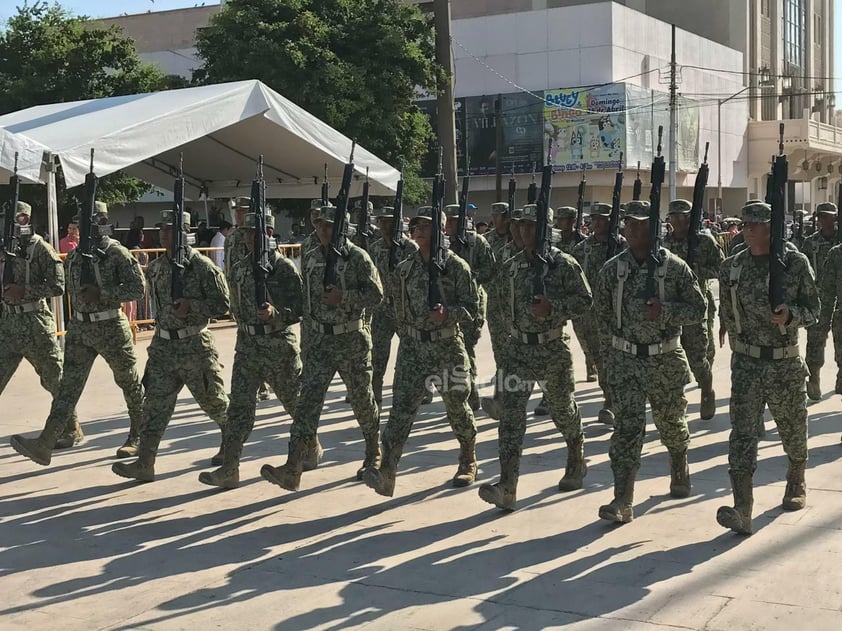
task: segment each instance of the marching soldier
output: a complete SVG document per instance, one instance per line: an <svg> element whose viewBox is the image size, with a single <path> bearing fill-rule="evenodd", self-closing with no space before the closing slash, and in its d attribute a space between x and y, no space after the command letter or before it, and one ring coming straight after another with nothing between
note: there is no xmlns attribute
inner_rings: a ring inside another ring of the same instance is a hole
<svg viewBox="0 0 842 631"><path fill-rule="evenodd" d="M835 204L828 202L817 204L816 211L818 230L804 239L802 251L810 262L816 277L816 284L821 287L825 263L830 249L838 243L836 224L838 210ZM821 399L822 392L820 381L820 374L825 358L825 347L831 324L830 320L821 318L817 324L807 329L806 363L810 374L807 386L807 394L810 399L816 401ZM828 312L823 309L822 313L829 316L833 311ZM834 341L838 338L834 334Z"/></svg>
<svg viewBox="0 0 842 631"><path fill-rule="evenodd" d="M106 203L96 202L92 237L95 241L97 253L93 261L95 284L82 285L83 256L78 247L70 252L65 260L66 286L74 308L65 339L64 367L59 387L43 430L38 438L31 439L16 435L11 437L11 445L19 453L44 466L50 465L52 452L72 417L97 355L101 355L111 368L115 381L123 392L131 422L128 439L117 452L117 458L135 456L142 419L143 390L136 366L136 358L130 325L122 309L122 303L143 299L145 286L143 275L138 262L120 242L110 238L111 227L108 223L108 212Z"/></svg>
<svg viewBox="0 0 842 631"><path fill-rule="evenodd" d="M398 266L391 288L400 334L399 361L396 368L393 390L393 405L383 435L383 459L379 467L371 467L365 472L364 482L380 495L392 496L394 492L396 469L425 391L425 384L432 381L439 390L446 407L448 420L460 444L459 467L452 481L454 487L463 487L474 483L477 469L475 449L476 435L474 416L467 401L470 390L470 362L461 327L475 320L479 302L476 285L467 262L449 250L445 251L444 268L439 279L442 303L431 311L428 302L429 275L428 267L431 256L431 235L434 208L427 206L419 209L414 234L419 249Z"/></svg>
<svg viewBox="0 0 842 631"><path fill-rule="evenodd" d="M829 252L823 267L822 276L820 285L821 313L818 324L813 327L823 326L826 330L832 327L834 344L834 355L837 366L837 374L835 384L835 394L842 394L842 246L834 246ZM809 348L809 333L811 329L808 329L808 350Z"/></svg>
<svg viewBox="0 0 842 631"><path fill-rule="evenodd" d="M370 255L378 271L384 292L384 298L382 303L373 308L371 329L372 333L372 361L373 369L372 386L376 402L382 404L383 381L387 367L393 337L398 332L393 297L394 293L392 285L396 280L390 263L393 240L399 243L397 247L397 263L412 255L418 248L416 243L403 234L403 226L394 226L395 210L391 207L383 207L378 215L378 223L382 236L370 245Z"/></svg>
<svg viewBox="0 0 842 631"><path fill-rule="evenodd" d="M582 241L583 237L575 228L575 224L577 216L577 209L569 206L563 206L556 209L555 226L561 237L554 245L563 252L567 254L571 254L574 247Z"/></svg>
<svg viewBox="0 0 842 631"><path fill-rule="evenodd" d="M182 275L183 297L174 300L172 293L172 262L175 257L176 237L173 229L176 210L161 211L160 239L166 253L152 261L147 268L150 297L155 319L155 333L148 349L148 357L144 374L144 420L138 450L138 459L131 463L115 463L111 470L119 476L145 482L154 481L154 466L160 441L171 418L179 392L186 385L196 402L223 431L227 420L228 399L221 374L221 366L213 335L208 329L209 320L227 312L230 307L228 290L222 271L208 258L187 245L184 254L185 263ZM189 232L191 214L182 212L184 231ZM211 459L214 466L222 464L222 449ZM229 262L232 269L241 261L240 257Z"/></svg>
<svg viewBox="0 0 842 631"><path fill-rule="evenodd" d="M729 469L734 499L734 507L720 507L716 516L719 524L741 534L752 534L751 516L753 504L752 478L757 464L757 422L767 404L778 427L778 431L789 462L782 508L791 511L802 509L806 504L805 468L807 459L807 414L805 394L807 367L799 352L798 342L799 328L814 325L820 309L819 296L807 258L798 251L785 250L786 266L783 281L783 304L772 310L769 303L769 271L771 206L761 202L750 202L742 209L746 249L724 261L720 274L720 309L732 349L730 414L732 429L729 440Z"/></svg>
<svg viewBox="0 0 842 631"><path fill-rule="evenodd" d="M590 218L591 231L588 237L573 248L572 255L579 263L590 285L595 288L599 272L607 260L610 216L612 208L609 204L596 202L591 205ZM603 355L605 341L601 339L597 317L592 308L585 315L573 320L573 327L585 355L588 372L588 381L592 381L591 369L595 370L604 398L604 405L598 415L598 421L611 425L614 420L610 392L606 386ZM625 246L625 240L620 236L621 247Z"/></svg>
<svg viewBox="0 0 842 631"><path fill-rule="evenodd" d="M454 242L458 235L458 228L459 204L446 205L445 211L446 217L445 233L450 239L451 249L467 262L477 285L479 302L476 317L472 322L464 322L462 331L466 348L470 357L472 382L469 401L472 411L477 411L480 407L480 403L477 385L476 346L481 336L481 332L485 322L487 307L487 294L484 287L490 283L494 276L496 263L494 253L485 238L471 229L466 232L467 241L462 250L457 249Z"/></svg>
<svg viewBox="0 0 842 631"><path fill-rule="evenodd" d="M332 206L322 206L315 224L315 232L319 245L305 252L302 259L302 276L304 288L302 330L307 330L308 347L303 354L303 369L300 394L293 415L287 463L278 467L263 465L261 475L268 481L290 491L298 491L301 475L308 457L316 448L319 419L327 390L337 370L346 385L352 408L362 431L365 442L365 459L356 476L359 481L368 467L376 466L380 459L379 436L379 411L372 388L371 334L363 318L365 309L378 305L382 299L382 289L375 266L367 253L347 240L337 263L338 286L324 287L325 268L332 235L336 209Z"/></svg>
<svg viewBox="0 0 842 631"><path fill-rule="evenodd" d="M199 481L205 484L233 489L239 485L239 462L244 444L253 429L255 421L255 394L262 383L268 380L289 414L294 411L299 392L302 368L297 337L292 325L300 321L302 310L302 283L300 275L292 262L281 255L277 248L270 247L268 253L270 270L266 279L267 303L260 306L256 302L255 261L255 242L256 214L250 213L244 217L243 240L248 255L232 265L227 279L231 294L231 309L238 323L227 425L223 428L222 465L217 471L200 473ZM275 220L266 215L267 226ZM318 458L315 451L311 458Z"/></svg>
<svg viewBox="0 0 842 631"><path fill-rule="evenodd" d="M599 516L606 520L625 523L633 520L633 490L645 435L647 399L663 443L669 451L671 473L670 496L680 498L688 497L691 489L687 453L689 443L684 386L689 382L690 373L685 353L680 344L681 327L700 323L704 318L705 300L694 273L679 257L664 249L660 250L661 262L654 270L657 296L652 296L647 293L648 268L650 253L649 202L633 201L627 205L624 233L628 248L607 263L599 273L594 294L596 319L602 324L608 345L605 359L606 381L614 406L615 422L609 453L614 479L614 500L599 508Z"/></svg>
<svg viewBox="0 0 842 631"><path fill-rule="evenodd" d="M502 273L509 279L505 294L510 316L510 335L503 345L503 415L498 428L499 454L501 473L499 483L482 485L479 491L480 498L504 510L514 510L523 438L526 430L526 405L536 381L542 380L556 427L567 442L567 466L558 486L559 491L565 492L581 488L586 472L581 418L573 394L575 388L569 338L563 329L567 320L582 315L590 308L592 301L591 291L579 265L572 257L555 248L551 249L549 267L545 281L547 295L534 294L537 207L533 204L524 207L519 227L523 250L508 260ZM552 220L552 209L548 209L550 224Z"/></svg>
<svg viewBox="0 0 842 631"><path fill-rule="evenodd" d="M58 392L62 373L63 355L56 336L56 323L48 299L64 294L65 276L61 259L47 242L31 229L31 205L18 201L15 218L20 246L14 258L2 258L2 264L13 268L12 283L0 289L2 300L0 307L0 337L3 341L0 351L0 393L2 393L23 358L30 362L38 375L42 386L55 398ZM56 442L54 449L69 448L83 439L83 434L74 409L63 433Z"/></svg>
<svg viewBox="0 0 842 631"><path fill-rule="evenodd" d="M712 365L715 353L715 344L713 328L715 305L710 292L710 282L718 277L721 264L725 257L720 247L709 234L700 233L695 265L693 270L696 274L701 288L706 298L706 316L703 322L683 327L681 338L681 345L684 349L692 372L701 391L700 416L703 420L711 419L716 413L716 398L713 386ZM667 219L672 229L664 241L664 247L686 261L688 253L688 236L690 229L690 213L693 206L689 201L678 199L669 203Z"/></svg>

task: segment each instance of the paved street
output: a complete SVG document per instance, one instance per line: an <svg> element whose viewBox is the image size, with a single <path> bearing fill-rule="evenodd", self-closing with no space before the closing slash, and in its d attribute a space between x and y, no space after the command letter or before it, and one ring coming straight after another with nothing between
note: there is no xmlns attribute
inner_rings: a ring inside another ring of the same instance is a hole
<svg viewBox="0 0 842 631"><path fill-rule="evenodd" d="M752 538L741 538L721 529L714 520L717 506L731 503L727 466L728 350L717 356L715 379L719 410L712 422L698 421L699 390L690 388L692 497L682 501L668 498L668 458L651 423L636 494L634 523L617 528L596 518L598 506L612 499L612 478L607 454L610 430L594 421L600 404L594 384L585 383L582 355L576 346L577 397L585 417L589 471L584 490L561 496L555 489L566 458L563 442L548 418L530 419L521 471L518 512L505 515L478 499L476 488L451 489L459 448L443 418L441 399L422 409L400 465L395 498L382 498L352 478L363 456L363 441L337 378L329 393L319 435L327 452L320 469L304 475L300 493L286 493L260 479L259 468L265 461L278 465L285 457L290 419L276 400L260 403L256 428L244 452L240 489L220 493L196 481L219 445L219 433L184 390L160 450L155 483L140 486L115 477L109 469L128 428L122 397L103 361L98 359L79 409L88 440L80 447L56 454L49 469L27 462L7 445L10 434L40 430L50 403L30 367L23 364L2 397L2 444L0 448L0 625L4 629L148 629L401 630L570 628L651 631L661 629L838 631L842 626L842 408L838 395L810 405L809 507L795 514L781 511L786 461L773 426L760 446ZM497 479L496 423L479 413L480 481ZM223 327L215 332L229 380L235 330ZM480 366L487 377L494 371L488 336L481 341ZM825 391L833 387L835 369L830 348L823 376ZM143 362L149 334L137 344Z"/></svg>

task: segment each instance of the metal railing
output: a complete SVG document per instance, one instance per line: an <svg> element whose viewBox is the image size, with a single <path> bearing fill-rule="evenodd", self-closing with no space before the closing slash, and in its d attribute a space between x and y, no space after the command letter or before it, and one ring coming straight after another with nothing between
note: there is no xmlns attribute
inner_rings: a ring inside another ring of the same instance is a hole
<svg viewBox="0 0 842 631"><path fill-rule="evenodd" d="M148 285L146 286L143 298L139 300L123 304L122 308L128 319L132 330L133 339L136 343L138 331L146 327L151 327L155 324L152 316ZM63 297L54 299L58 301L63 301L63 309L59 310L57 304L53 303L53 313L64 313L64 319L57 318L58 336L66 335L66 324L72 316L73 310L73 304L69 295L65 294ZM129 251L139 262L141 269L145 272L150 262L165 253L165 248L152 248L150 249L134 249ZM278 247L283 255L288 258L294 260L300 257L301 244L282 244ZM222 251L224 248L214 247L196 247L195 249L213 260L213 254ZM59 254L62 260L66 259L66 254Z"/></svg>

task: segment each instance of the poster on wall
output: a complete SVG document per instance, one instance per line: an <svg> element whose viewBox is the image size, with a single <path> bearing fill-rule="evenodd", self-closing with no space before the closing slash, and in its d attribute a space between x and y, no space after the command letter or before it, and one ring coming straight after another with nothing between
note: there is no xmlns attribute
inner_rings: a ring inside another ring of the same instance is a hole
<svg viewBox="0 0 842 631"><path fill-rule="evenodd" d="M556 171L579 171L583 169L616 169L620 163L620 154L625 150L626 134L625 101L625 85L618 84L591 88L571 88L544 91L544 145L550 141L550 159Z"/></svg>

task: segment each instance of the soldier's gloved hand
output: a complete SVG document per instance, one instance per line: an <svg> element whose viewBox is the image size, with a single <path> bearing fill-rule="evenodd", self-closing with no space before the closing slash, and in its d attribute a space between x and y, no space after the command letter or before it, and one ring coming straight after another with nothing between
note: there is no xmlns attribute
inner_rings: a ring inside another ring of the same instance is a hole
<svg viewBox="0 0 842 631"><path fill-rule="evenodd" d="M343 292L339 288L334 286L330 286L323 295L322 300L323 304L335 306L341 303Z"/></svg>
<svg viewBox="0 0 842 631"><path fill-rule="evenodd" d="M662 311L662 306L659 299L653 297L647 301L644 311L644 317L646 320L653 321L660 318Z"/></svg>
<svg viewBox="0 0 842 631"><path fill-rule="evenodd" d="M771 316L772 322L777 325L785 325L789 323L791 318L791 313L787 304L782 304L777 306Z"/></svg>
<svg viewBox="0 0 842 631"><path fill-rule="evenodd" d="M26 288L24 285L10 284L4 287L4 299L7 301L15 301L22 300L25 294Z"/></svg>
<svg viewBox="0 0 842 631"><path fill-rule="evenodd" d="M259 309L257 313L257 317L261 322L265 322L269 320L275 312L274 307L270 303L266 303L265 308Z"/></svg>
<svg viewBox="0 0 842 631"><path fill-rule="evenodd" d="M533 302L531 305L532 314L536 317L541 318L545 318L550 315L552 308L551 304L544 295L533 295Z"/></svg>
<svg viewBox="0 0 842 631"><path fill-rule="evenodd" d="M101 298L101 291L99 287L94 285L85 285L81 290L80 294L80 298L85 302L90 303L94 303L98 302Z"/></svg>
<svg viewBox="0 0 842 631"><path fill-rule="evenodd" d="M448 315L448 311L445 305L441 304L437 304L434 309L430 310L429 315L429 319L436 323L443 323L447 319Z"/></svg>
<svg viewBox="0 0 842 631"><path fill-rule="evenodd" d="M173 312L176 317L183 318L187 316L190 312L191 308L190 301L182 297L173 304Z"/></svg>

